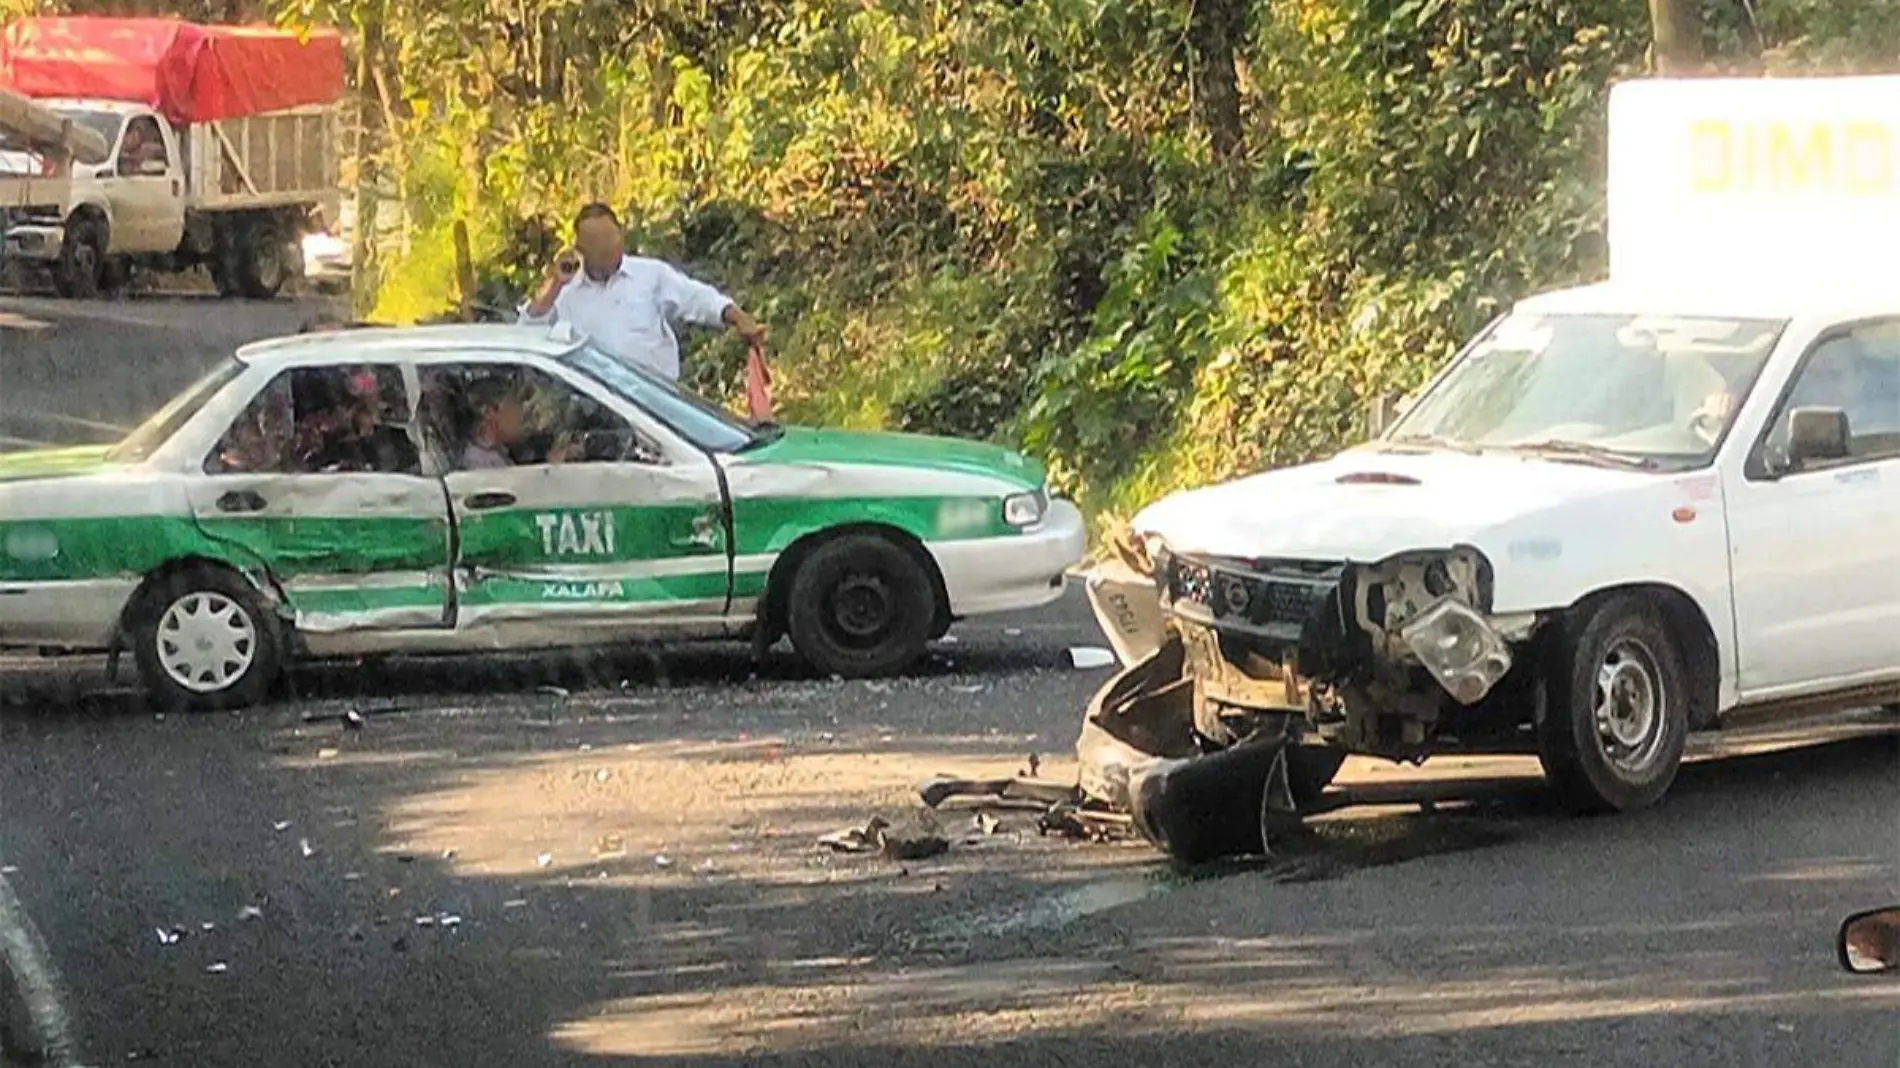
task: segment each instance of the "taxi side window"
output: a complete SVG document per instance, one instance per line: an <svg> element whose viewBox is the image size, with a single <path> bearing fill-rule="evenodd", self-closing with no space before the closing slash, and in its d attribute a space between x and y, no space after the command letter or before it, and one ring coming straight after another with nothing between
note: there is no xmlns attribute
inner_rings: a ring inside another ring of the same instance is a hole
<svg viewBox="0 0 1900 1068"><path fill-rule="evenodd" d="M417 416L428 432L431 448L449 471L547 464L658 462L659 454L627 421L596 400L534 367L502 364L465 364L422 367L422 397Z"/></svg>
<svg viewBox="0 0 1900 1068"><path fill-rule="evenodd" d="M1812 349L1795 378L1779 410L1770 440L1770 449L1784 455L1792 411L1804 407L1838 408L1848 415L1849 455L1859 462L1900 456L1900 322L1884 322L1858 327L1829 336Z"/></svg>
<svg viewBox="0 0 1900 1068"><path fill-rule="evenodd" d="M389 365L357 365L290 369L275 377L240 414L205 461L206 473L348 474L353 473L421 474L420 456L408 430L408 398L399 368Z"/></svg>

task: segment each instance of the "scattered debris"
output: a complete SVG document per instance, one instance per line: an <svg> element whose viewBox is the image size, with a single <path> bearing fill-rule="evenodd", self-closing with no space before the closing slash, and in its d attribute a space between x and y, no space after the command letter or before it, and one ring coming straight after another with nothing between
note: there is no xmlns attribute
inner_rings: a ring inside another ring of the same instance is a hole
<svg viewBox="0 0 1900 1068"><path fill-rule="evenodd" d="M530 903L525 899L510 899L502 903L502 908L505 910L524 908Z"/></svg>
<svg viewBox="0 0 1900 1068"><path fill-rule="evenodd" d="M358 872L348 872L343 875L343 881L350 882L360 881L363 877L362 873Z"/></svg>
<svg viewBox="0 0 1900 1068"><path fill-rule="evenodd" d="M986 807L1045 809L1052 805L1075 801L1080 798L1080 792L1076 786L1025 777L991 780L975 780L940 777L926 782L918 788L922 801L929 808L939 808L952 799L980 799Z"/></svg>
<svg viewBox="0 0 1900 1068"><path fill-rule="evenodd" d="M553 858L551 854L546 853L538 854L535 860L537 867L545 869L553 863Z"/></svg>
<svg viewBox="0 0 1900 1068"><path fill-rule="evenodd" d="M978 684L961 684L950 687L954 692L966 694L973 694L985 692L990 688L985 684L976 683Z"/></svg>
<svg viewBox="0 0 1900 1068"><path fill-rule="evenodd" d="M463 923L463 919L460 915L451 913L445 913L438 916L438 922L441 927L451 929L457 928Z"/></svg>
<svg viewBox="0 0 1900 1068"><path fill-rule="evenodd" d="M215 923L208 921L200 923L200 930L204 932L210 932L215 930Z"/></svg>
<svg viewBox="0 0 1900 1068"><path fill-rule="evenodd" d="M350 709L343 714L342 721L346 729L360 731L365 727L366 721L362 713L354 709Z"/></svg>
<svg viewBox="0 0 1900 1068"><path fill-rule="evenodd" d="M16 866L8 865L6 866L0 866L0 876L10 876L18 873L20 869Z"/></svg>
<svg viewBox="0 0 1900 1068"><path fill-rule="evenodd" d="M869 681L864 684L864 687L868 692L880 694L887 694L892 692L893 688L892 684L888 682L878 681Z"/></svg>
<svg viewBox="0 0 1900 1068"><path fill-rule="evenodd" d="M569 698L571 695L569 690L563 687L552 685L546 685L538 688L536 692L543 695L564 699Z"/></svg>
<svg viewBox="0 0 1900 1068"><path fill-rule="evenodd" d="M622 837L616 834L606 834L597 839L594 849L597 859L605 859L626 856L626 850Z"/></svg>
<svg viewBox="0 0 1900 1068"><path fill-rule="evenodd" d="M312 846L307 838L301 838L299 841L299 847L302 856L307 859L315 855L316 850Z"/></svg>
<svg viewBox="0 0 1900 1068"><path fill-rule="evenodd" d="M605 783L609 781L612 773L609 769L604 768L596 770L594 780L599 783Z"/></svg>
<svg viewBox="0 0 1900 1068"><path fill-rule="evenodd" d="M288 829L292 826L292 822L287 820L282 821L273 822L273 830L280 833Z"/></svg>
<svg viewBox="0 0 1900 1068"><path fill-rule="evenodd" d="M1072 665L1076 670L1089 670L1113 667L1117 662L1115 655L1111 650L1099 647L1079 646L1070 648L1069 653Z"/></svg>
<svg viewBox="0 0 1900 1068"><path fill-rule="evenodd" d="M818 844L835 852L855 854L872 853L878 850L877 834L886 823L880 818L875 817L864 827L847 828L819 837Z"/></svg>
<svg viewBox="0 0 1900 1068"><path fill-rule="evenodd" d="M1001 821L993 815L987 812L977 812L972 821L978 834L986 837L996 835L1001 827Z"/></svg>
<svg viewBox="0 0 1900 1068"><path fill-rule="evenodd" d="M183 938L183 932L175 928L169 930L162 928L155 929L159 943L164 946L176 945Z"/></svg>
<svg viewBox="0 0 1900 1068"><path fill-rule="evenodd" d="M414 924L420 928L424 928L433 927L436 922L436 917L429 915L422 915L414 917Z"/></svg>
<svg viewBox="0 0 1900 1068"><path fill-rule="evenodd" d="M240 908L237 915L238 921L246 921L262 919L264 914L261 908L247 905Z"/></svg>
<svg viewBox="0 0 1900 1068"><path fill-rule="evenodd" d="M328 760L336 758L340 753L340 749L327 747L319 749L317 755L319 760Z"/></svg>
<svg viewBox="0 0 1900 1068"><path fill-rule="evenodd" d="M941 644L948 645L959 644L959 637L954 634L946 634L940 638Z"/></svg>
<svg viewBox="0 0 1900 1068"><path fill-rule="evenodd" d="M1018 637L1022 636L1024 632L1022 628L1016 627L1005 627L1004 634L1009 637Z"/></svg>
<svg viewBox="0 0 1900 1068"><path fill-rule="evenodd" d="M223 974L228 972L229 968L228 964L221 961L211 963L205 968L206 972L210 974Z"/></svg>
<svg viewBox="0 0 1900 1068"><path fill-rule="evenodd" d="M656 867L664 869L672 867L673 863L670 857L661 854L654 856L653 861Z"/></svg>

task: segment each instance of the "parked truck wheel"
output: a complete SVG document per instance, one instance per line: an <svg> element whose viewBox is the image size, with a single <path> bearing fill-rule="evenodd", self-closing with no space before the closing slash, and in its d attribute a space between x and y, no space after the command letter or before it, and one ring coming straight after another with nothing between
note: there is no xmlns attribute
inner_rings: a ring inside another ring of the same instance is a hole
<svg viewBox="0 0 1900 1068"><path fill-rule="evenodd" d="M104 221L90 216L82 216L68 225L53 275L55 290L62 297L73 299L93 299L101 293L105 270L105 258L109 235Z"/></svg>
<svg viewBox="0 0 1900 1068"><path fill-rule="evenodd" d="M1637 597L1615 597L1601 602L1576 621L1570 637L1554 650L1546 674L1546 699L1536 724L1539 757L1548 778L1569 805L1583 811L1630 811L1658 802L1676 780L1688 734L1688 679L1678 647L1659 612Z"/></svg>
<svg viewBox="0 0 1900 1068"><path fill-rule="evenodd" d="M283 230L272 221L261 221L247 227L239 242L237 264L237 279L239 290L248 298L261 300L274 298L289 279L291 272L288 240Z"/></svg>

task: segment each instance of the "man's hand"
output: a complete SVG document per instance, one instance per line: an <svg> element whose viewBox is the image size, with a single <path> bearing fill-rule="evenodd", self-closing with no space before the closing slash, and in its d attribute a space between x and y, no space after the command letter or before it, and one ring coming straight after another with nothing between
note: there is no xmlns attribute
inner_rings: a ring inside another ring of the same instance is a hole
<svg viewBox="0 0 1900 1068"><path fill-rule="evenodd" d="M723 318L746 342L749 349L762 358L764 354L767 340L767 329L754 319L736 304L729 304L725 310Z"/></svg>
<svg viewBox="0 0 1900 1068"><path fill-rule="evenodd" d="M529 315L536 318L544 317L551 311L560 293L579 271L582 260L577 250L570 247L562 251L554 260L540 290L529 304L527 310Z"/></svg>

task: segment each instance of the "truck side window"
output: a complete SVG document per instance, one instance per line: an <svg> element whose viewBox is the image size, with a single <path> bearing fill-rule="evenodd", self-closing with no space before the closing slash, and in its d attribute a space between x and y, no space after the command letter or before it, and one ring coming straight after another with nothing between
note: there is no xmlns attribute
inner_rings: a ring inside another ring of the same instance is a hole
<svg viewBox="0 0 1900 1068"><path fill-rule="evenodd" d="M151 160L169 164L168 157L162 133L155 118L148 115L134 118L128 122L121 145L117 163L118 174L122 176L137 176L143 164Z"/></svg>
<svg viewBox="0 0 1900 1068"><path fill-rule="evenodd" d="M1850 456L1859 461L1900 457L1900 324L1879 324L1859 327L1826 338L1812 350L1797 375L1781 407L1770 441L1771 450L1785 449L1792 410L1803 407L1839 408L1847 414Z"/></svg>

